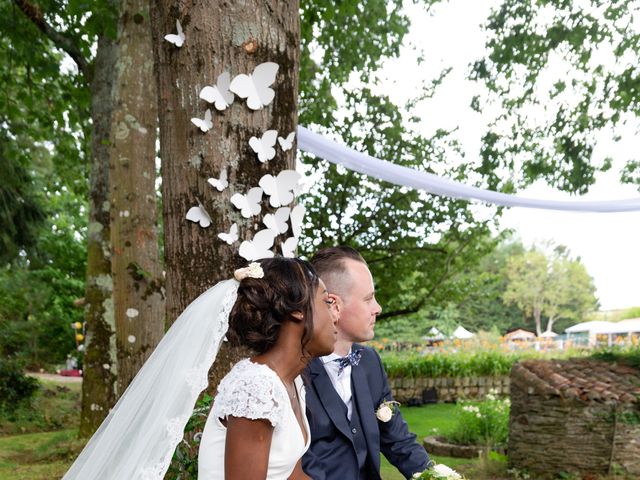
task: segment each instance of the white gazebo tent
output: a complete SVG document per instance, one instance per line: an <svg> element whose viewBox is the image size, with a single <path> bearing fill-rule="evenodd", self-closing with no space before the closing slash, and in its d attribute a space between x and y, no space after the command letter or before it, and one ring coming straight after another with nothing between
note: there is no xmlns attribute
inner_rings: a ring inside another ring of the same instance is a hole
<svg viewBox="0 0 640 480"><path fill-rule="evenodd" d="M615 336L626 335L629 337L633 334L640 334L640 317L633 319L629 319L618 322L599 321L583 322L570 327L565 330L569 338L574 334L587 334L589 339L589 344L593 346L596 342L596 335L607 335L608 339L608 345L611 346Z"/></svg>
<svg viewBox="0 0 640 480"><path fill-rule="evenodd" d="M453 338L462 339L467 339L471 338L475 335L474 334L466 329L462 326L458 326L455 330L452 335Z"/></svg>

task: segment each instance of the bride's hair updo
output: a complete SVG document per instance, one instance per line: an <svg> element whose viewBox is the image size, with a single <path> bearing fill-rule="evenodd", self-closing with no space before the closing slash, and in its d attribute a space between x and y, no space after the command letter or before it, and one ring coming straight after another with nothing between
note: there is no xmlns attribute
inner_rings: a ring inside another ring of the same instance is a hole
<svg viewBox="0 0 640 480"><path fill-rule="evenodd" d="M282 323L289 321L301 321L292 317L292 313L299 312L303 315L304 332L301 343L304 350L313 333L313 302L319 283L317 275L311 263L295 258L276 257L259 261L264 273L263 278L244 277L240 282L237 299L230 313L227 337L233 346L247 346L260 355L274 346L279 336Z"/></svg>

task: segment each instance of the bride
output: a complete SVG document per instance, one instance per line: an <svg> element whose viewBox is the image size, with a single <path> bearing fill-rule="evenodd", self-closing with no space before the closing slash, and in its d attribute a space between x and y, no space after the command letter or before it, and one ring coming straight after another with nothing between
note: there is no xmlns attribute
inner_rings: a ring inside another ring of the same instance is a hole
<svg viewBox="0 0 640 480"><path fill-rule="evenodd" d="M202 436L199 454L199 480L228 479L308 479L301 469L300 458L309 446L309 428L306 420L304 391L300 374L312 357L332 353L336 337L335 320L326 288L309 263L298 259L275 257L236 271L234 280L220 282L196 299L178 318L63 479L163 479L199 393L207 386L207 374L225 334L233 345L248 345L256 354L252 357L238 362L221 382Z"/></svg>

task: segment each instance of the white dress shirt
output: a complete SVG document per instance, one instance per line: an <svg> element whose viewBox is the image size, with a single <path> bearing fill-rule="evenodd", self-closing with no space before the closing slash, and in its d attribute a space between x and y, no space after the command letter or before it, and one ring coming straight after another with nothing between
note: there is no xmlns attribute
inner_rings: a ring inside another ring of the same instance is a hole
<svg viewBox="0 0 640 480"><path fill-rule="evenodd" d="M339 362L333 361L342 357L337 354L333 353L326 356L320 357L326 371L336 391L346 406L347 408L347 417L350 422L352 414L352 407L351 374L352 367L349 363L338 376Z"/></svg>

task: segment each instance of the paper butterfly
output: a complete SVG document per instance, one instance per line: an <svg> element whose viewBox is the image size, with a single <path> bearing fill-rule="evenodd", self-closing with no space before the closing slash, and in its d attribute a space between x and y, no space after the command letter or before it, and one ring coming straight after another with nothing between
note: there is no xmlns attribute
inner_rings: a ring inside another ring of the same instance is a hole
<svg viewBox="0 0 640 480"><path fill-rule="evenodd" d="M295 256L295 250L297 246L297 238L293 237L289 237L281 244L282 256L291 258Z"/></svg>
<svg viewBox="0 0 640 480"><path fill-rule="evenodd" d="M187 213L186 218L191 221L199 224L202 228L206 228L210 226L211 222L211 217L205 209L203 205L198 201L199 205L197 206L191 207Z"/></svg>
<svg viewBox="0 0 640 480"><path fill-rule="evenodd" d="M292 210L290 214L290 218L292 230L294 237L298 238L301 232L302 222L305 212L305 207L301 205L296 205Z"/></svg>
<svg viewBox="0 0 640 480"><path fill-rule="evenodd" d="M290 150L293 146L293 141L295 137L295 131L289 134L286 138L280 137L278 137L278 142L280 145L283 151L285 151Z"/></svg>
<svg viewBox="0 0 640 480"><path fill-rule="evenodd" d="M237 223L233 223L231 226L230 230L228 233L224 232L219 233L218 236L221 240L225 241L226 243L230 245L234 243L239 239L238 232L238 228Z"/></svg>
<svg viewBox="0 0 640 480"><path fill-rule="evenodd" d="M175 45L177 47L182 47L184 43L185 39L185 35L184 34L179 20L176 20L177 34L169 34L165 35L164 39Z"/></svg>
<svg viewBox="0 0 640 480"><path fill-rule="evenodd" d="M205 86L201 91L199 95L201 99L213 104L217 110L225 110L234 101L234 97L233 93L229 91L230 81L230 73L225 71L217 79L217 84L214 86Z"/></svg>
<svg viewBox="0 0 640 480"><path fill-rule="evenodd" d="M276 236L275 232L268 229L264 229L256 233L251 241L244 241L240 244L239 251L239 255L249 261L253 261L265 258L269 258L274 256L274 253L270 249L273 245Z"/></svg>
<svg viewBox="0 0 640 480"><path fill-rule="evenodd" d="M210 109L207 109L204 118L202 119L195 117L196 118L191 118L191 122L195 125L200 128L201 131L205 133L213 127L212 119L212 115Z"/></svg>
<svg viewBox="0 0 640 480"><path fill-rule="evenodd" d="M222 170L218 179L214 178L210 178L207 180L209 184L215 188L219 191L222 191L227 188L229 184L228 181L227 170Z"/></svg>
<svg viewBox="0 0 640 480"><path fill-rule="evenodd" d="M237 208L241 210L241 215L246 218L260 214L261 209L260 200L261 202L263 191L261 187L252 187L246 195L235 193L230 199L231 203Z"/></svg>
<svg viewBox="0 0 640 480"><path fill-rule="evenodd" d="M259 181L259 185L264 191L266 195L270 196L269 202L272 207L278 207L289 204L293 201L294 197L300 190L299 181L302 175L294 170L283 170L275 177L269 174L264 175Z"/></svg>
<svg viewBox="0 0 640 480"><path fill-rule="evenodd" d="M237 76L231 81L229 89L240 97L247 99L247 105L250 109L255 110L261 109L271 103L274 98L275 94L274 90L269 87L275 80L279 66L276 63L268 62L260 64L256 67L251 75L241 74Z"/></svg>
<svg viewBox="0 0 640 480"><path fill-rule="evenodd" d="M258 154L258 160L263 163L274 158L276 152L274 147L277 139L277 130L266 130L260 139L254 136L249 139L249 144L254 152Z"/></svg>
<svg viewBox="0 0 640 480"><path fill-rule="evenodd" d="M264 225L268 228L273 231L277 234L286 233L289 227L287 221L289 217L290 211L290 207L282 207L278 208L274 214L269 213L264 216L263 221Z"/></svg>

